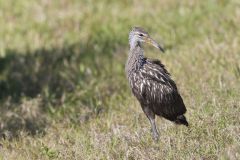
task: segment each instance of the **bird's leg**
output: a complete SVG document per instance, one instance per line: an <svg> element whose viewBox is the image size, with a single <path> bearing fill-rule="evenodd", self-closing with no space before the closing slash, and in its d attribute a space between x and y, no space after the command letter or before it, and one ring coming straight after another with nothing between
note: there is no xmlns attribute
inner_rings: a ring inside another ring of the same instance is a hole
<svg viewBox="0 0 240 160"><path fill-rule="evenodd" d="M152 136L155 141L158 141L159 137L159 134L157 130L155 122L155 118L153 119L149 119L151 124Z"/></svg>
<svg viewBox="0 0 240 160"><path fill-rule="evenodd" d="M142 106L142 108L144 112L149 120L151 125L152 136L155 141L158 141L159 137L159 134L156 127L155 119L155 115L151 109L150 107Z"/></svg>

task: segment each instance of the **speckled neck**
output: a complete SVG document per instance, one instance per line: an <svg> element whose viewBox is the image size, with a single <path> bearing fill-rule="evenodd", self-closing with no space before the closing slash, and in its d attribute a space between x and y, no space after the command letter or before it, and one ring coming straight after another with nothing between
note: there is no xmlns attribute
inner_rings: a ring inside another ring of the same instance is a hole
<svg viewBox="0 0 240 160"><path fill-rule="evenodd" d="M135 71L139 70L144 64L145 62L144 55L144 51L140 44L141 43L137 43L135 47L132 46L130 49L130 51L129 55L125 68L126 73L128 76Z"/></svg>

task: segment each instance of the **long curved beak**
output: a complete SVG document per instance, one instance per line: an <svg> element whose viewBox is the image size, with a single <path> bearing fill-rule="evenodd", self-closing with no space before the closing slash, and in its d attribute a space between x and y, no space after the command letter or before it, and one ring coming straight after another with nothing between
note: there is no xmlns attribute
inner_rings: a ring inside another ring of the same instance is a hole
<svg viewBox="0 0 240 160"><path fill-rule="evenodd" d="M165 52L162 46L155 41L155 40L150 37L147 37L147 43L148 43L159 49L160 49L161 52L162 50L163 54Z"/></svg>

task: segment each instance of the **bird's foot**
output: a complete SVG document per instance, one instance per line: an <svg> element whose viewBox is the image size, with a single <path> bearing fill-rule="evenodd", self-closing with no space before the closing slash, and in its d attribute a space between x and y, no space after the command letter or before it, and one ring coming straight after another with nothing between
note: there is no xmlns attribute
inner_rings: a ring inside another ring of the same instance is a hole
<svg viewBox="0 0 240 160"><path fill-rule="evenodd" d="M157 133L158 134L153 134L152 137L155 142L158 142L159 138L159 134Z"/></svg>
<svg viewBox="0 0 240 160"><path fill-rule="evenodd" d="M159 138L159 133L158 132L151 129L152 135L153 140L156 142L158 142Z"/></svg>

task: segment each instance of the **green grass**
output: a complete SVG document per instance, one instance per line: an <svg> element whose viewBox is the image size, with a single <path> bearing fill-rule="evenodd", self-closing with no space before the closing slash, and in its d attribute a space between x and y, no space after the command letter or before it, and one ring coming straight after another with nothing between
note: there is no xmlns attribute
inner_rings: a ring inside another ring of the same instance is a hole
<svg viewBox="0 0 240 160"><path fill-rule="evenodd" d="M240 91L240 28L240 3L236 0L187 0L183 1L171 0L133 1L129 0L115 1L111 0L93 1L64 0L52 1L42 0L38 1L28 0L17 1L13 0L6 1L0 0L0 136L0 159L240 159ZM124 72L124 65L128 55L128 34L131 28L136 25L145 28L153 38L164 44L167 54L161 54L156 50L146 46L146 56L161 59L177 84L188 110L186 116L190 123L190 127L177 126L163 119L158 118L157 122L161 140L157 143L152 141L149 122L143 113L138 103L131 93Z"/></svg>

